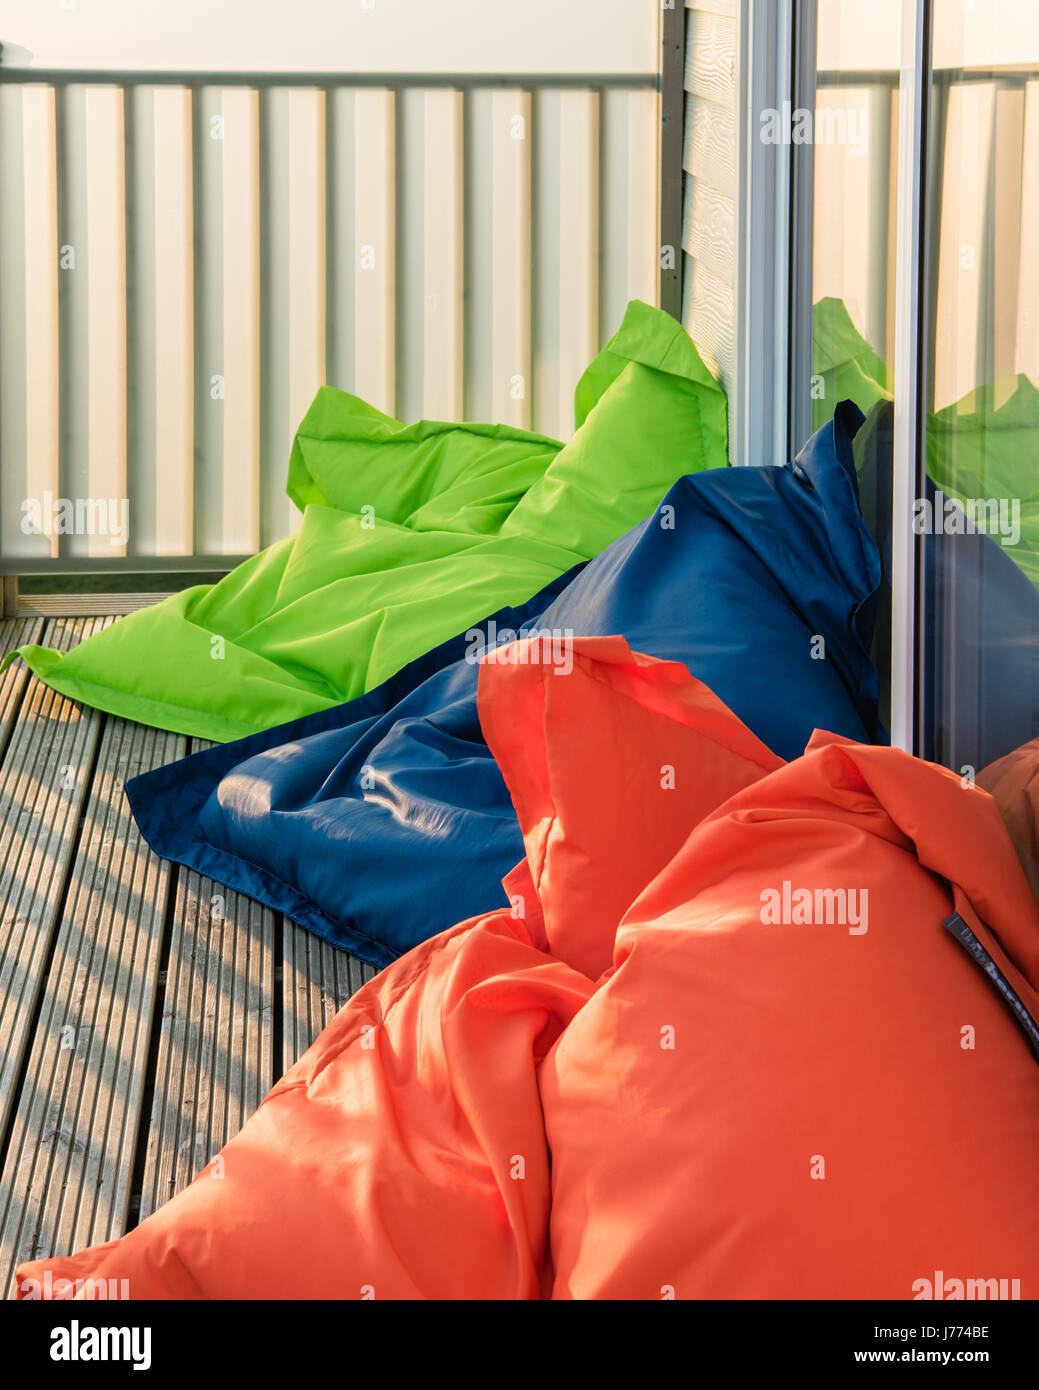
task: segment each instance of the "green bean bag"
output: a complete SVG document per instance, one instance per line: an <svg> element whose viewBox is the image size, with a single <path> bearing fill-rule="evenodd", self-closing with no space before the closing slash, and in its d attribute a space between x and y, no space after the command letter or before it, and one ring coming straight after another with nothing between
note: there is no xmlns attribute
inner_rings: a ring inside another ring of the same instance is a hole
<svg viewBox="0 0 1039 1390"><path fill-rule="evenodd" d="M344 703L381 684L406 664L505 605L524 603L558 576L599 552L651 512L678 476L727 463L726 399L680 324L662 311L633 300L619 330L582 376L575 395L575 434L567 444L504 425L420 421L406 426L351 394L323 386L300 425L291 453L287 492L303 513L300 531L248 560L214 586L196 586L121 620L64 654L36 645L16 652L44 682L66 696L118 715L188 735L224 742Z"/></svg>

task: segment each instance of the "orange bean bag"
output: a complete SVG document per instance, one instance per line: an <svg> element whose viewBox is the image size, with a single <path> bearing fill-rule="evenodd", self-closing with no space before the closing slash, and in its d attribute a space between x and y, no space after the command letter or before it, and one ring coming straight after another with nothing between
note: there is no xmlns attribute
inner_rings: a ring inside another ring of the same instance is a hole
<svg viewBox="0 0 1039 1390"><path fill-rule="evenodd" d="M977 773L977 784L991 794L999 810L1034 895L1039 896L1039 737L1020 746Z"/></svg>
<svg viewBox="0 0 1039 1390"><path fill-rule="evenodd" d="M67 1258L33 1261L16 1272L18 1296L86 1293L85 1279L120 1279L134 1298L818 1298L1035 1297L1039 1288L1039 1074L1028 1031L1039 1011L1039 912L990 795L903 753L817 734L803 757L784 765L683 667L632 654L621 638L578 639L569 676L525 642L492 654L480 673L480 712L487 740L503 768L525 837L526 859L506 880L512 906L454 927L395 962L354 997L196 1182L124 1238Z"/></svg>

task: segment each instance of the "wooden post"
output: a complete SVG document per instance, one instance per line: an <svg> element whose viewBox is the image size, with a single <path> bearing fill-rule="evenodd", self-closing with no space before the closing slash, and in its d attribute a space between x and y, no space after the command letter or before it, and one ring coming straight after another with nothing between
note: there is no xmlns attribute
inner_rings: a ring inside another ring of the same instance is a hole
<svg viewBox="0 0 1039 1390"><path fill-rule="evenodd" d="M0 618L13 618L17 615L18 603L18 577L14 575L2 575L0 579Z"/></svg>

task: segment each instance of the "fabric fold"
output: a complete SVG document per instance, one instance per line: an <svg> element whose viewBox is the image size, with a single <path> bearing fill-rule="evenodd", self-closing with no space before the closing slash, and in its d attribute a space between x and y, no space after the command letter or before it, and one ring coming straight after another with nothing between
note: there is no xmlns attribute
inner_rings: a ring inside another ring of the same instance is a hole
<svg viewBox="0 0 1039 1390"><path fill-rule="evenodd" d="M991 797L933 765L821 730L802 755L785 764L683 667L635 653L620 638L575 639L569 690L543 647L530 637L487 655L479 670L479 714L524 823L525 860L507 876L514 900L418 945L355 995L196 1181L124 1237L81 1252L27 1261L15 1274L18 1297L91 1297L92 1281L116 1280L131 1298L592 1299L1033 1297L1039 1285L1039 1070L1010 1010L943 925L953 909L970 915L1023 985L1036 990L1039 914ZM586 730L575 740L570 697L580 698Z"/></svg>
<svg viewBox="0 0 1039 1390"><path fill-rule="evenodd" d="M477 716L477 654L483 645L534 632L551 650L561 684L576 637L622 634L636 650L687 666L779 757L794 758L819 726L866 742L886 738L878 722L876 673L868 652L880 559L861 517L848 467L852 431L861 417L842 407L790 465L705 471L679 480L647 518L595 558L538 614L508 618L463 635L454 661L415 684L421 665L360 700L223 748L207 750L126 784L141 832L155 851L262 901L320 935L380 966L453 921L503 901L500 881L522 855L522 841L503 778L489 751Z"/></svg>

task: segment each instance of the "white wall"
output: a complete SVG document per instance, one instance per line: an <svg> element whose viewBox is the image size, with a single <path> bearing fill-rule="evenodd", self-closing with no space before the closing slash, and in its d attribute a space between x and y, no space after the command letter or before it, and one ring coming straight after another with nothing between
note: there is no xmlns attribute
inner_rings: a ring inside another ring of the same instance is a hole
<svg viewBox="0 0 1039 1390"><path fill-rule="evenodd" d="M3 0L0 41L30 51L34 67L157 71L390 72L587 73L654 72L657 64L658 0ZM13 52L4 61L22 62Z"/></svg>

